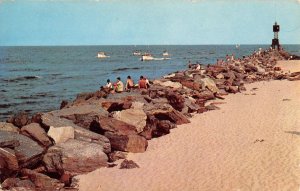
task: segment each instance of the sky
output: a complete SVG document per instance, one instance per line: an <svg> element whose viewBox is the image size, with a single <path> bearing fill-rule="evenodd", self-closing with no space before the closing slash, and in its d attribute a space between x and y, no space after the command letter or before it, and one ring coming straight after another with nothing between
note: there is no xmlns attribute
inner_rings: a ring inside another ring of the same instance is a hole
<svg viewBox="0 0 300 191"><path fill-rule="evenodd" d="M62 45L178 45L227 44L270 44L273 37L272 26L276 20L282 29L279 33L280 44L300 44L300 0L200 0L0 0L0 46L15 46Z"/></svg>

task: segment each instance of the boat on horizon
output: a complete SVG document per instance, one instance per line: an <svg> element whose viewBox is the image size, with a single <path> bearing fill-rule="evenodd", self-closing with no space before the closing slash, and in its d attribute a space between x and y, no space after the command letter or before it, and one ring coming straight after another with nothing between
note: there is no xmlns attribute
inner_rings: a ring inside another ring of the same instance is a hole
<svg viewBox="0 0 300 191"><path fill-rule="evenodd" d="M108 56L104 53L106 52L98 52L97 54L97 58L109 58L111 56Z"/></svg>
<svg viewBox="0 0 300 191"><path fill-rule="evenodd" d="M169 53L165 50L162 55L164 56L162 57L169 57Z"/></svg>
<svg viewBox="0 0 300 191"><path fill-rule="evenodd" d="M143 54L141 58L141 61L159 61L166 60L170 60L170 58L168 57L156 58L151 55L152 54L147 53L145 54Z"/></svg>
<svg viewBox="0 0 300 191"><path fill-rule="evenodd" d="M147 53L145 54L143 54L141 58L141 61L149 61L154 60L154 58L151 54Z"/></svg>
<svg viewBox="0 0 300 191"><path fill-rule="evenodd" d="M236 44L236 49L239 49L240 45L241 44Z"/></svg>

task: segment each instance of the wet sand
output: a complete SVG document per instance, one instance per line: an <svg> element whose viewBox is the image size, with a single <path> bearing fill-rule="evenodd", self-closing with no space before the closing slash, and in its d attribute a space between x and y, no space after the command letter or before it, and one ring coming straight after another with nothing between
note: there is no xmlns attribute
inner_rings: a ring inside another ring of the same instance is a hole
<svg viewBox="0 0 300 191"><path fill-rule="evenodd" d="M130 190L150 191L171 190L179 191L188 190L230 190L237 191L260 190L281 191L286 190L291 191L300 189L300 81L290 81L285 80L281 81L258 82L246 85L247 91L242 93L228 95L225 100L220 101L227 103L218 105L221 109L204 113L193 117L190 124L181 125L172 130L170 134L150 141L146 152L138 154L129 154L128 159L136 162L141 167L136 169L102 168L88 174L79 176L79 187L81 191L110 190L119 191ZM282 68L287 70L300 71L300 61L279 62Z"/></svg>

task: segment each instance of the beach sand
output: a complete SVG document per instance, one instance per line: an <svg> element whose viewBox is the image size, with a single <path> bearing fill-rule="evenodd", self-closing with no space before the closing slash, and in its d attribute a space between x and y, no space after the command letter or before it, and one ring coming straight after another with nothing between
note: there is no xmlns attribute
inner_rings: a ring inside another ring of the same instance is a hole
<svg viewBox="0 0 300 191"><path fill-rule="evenodd" d="M221 109L208 112L194 116L189 124L181 125L172 130L170 134L150 141L146 153L129 154L128 159L136 162L141 167L136 169L102 168L90 173L78 176L80 190L85 191L107 190L122 191L128 190L153 191L170 190L177 191L208 190L213 191L218 190L246 191L250 190L291 191L300 189L300 81L290 81L285 80L281 81L258 82L246 85L247 91L241 93L228 95L225 100L220 101L227 103L218 105ZM289 61L278 63L283 69L293 71L300 71L300 61Z"/></svg>

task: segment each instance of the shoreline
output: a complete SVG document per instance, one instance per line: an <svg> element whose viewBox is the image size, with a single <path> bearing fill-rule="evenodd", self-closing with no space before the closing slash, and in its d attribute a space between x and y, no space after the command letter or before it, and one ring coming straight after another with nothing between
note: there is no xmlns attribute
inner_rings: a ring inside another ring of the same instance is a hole
<svg viewBox="0 0 300 191"><path fill-rule="evenodd" d="M133 191L140 190L241 190L298 190L300 183L299 163L300 143L300 122L297 118L300 114L300 86L300 81L280 81L273 80L252 83L246 85L247 91L241 93L228 95L222 102L227 102L219 105L220 109L192 116L191 123L181 125L166 136L150 140L147 152L139 154L131 152L126 159L136 161L140 168L125 170L114 168L102 168L86 174L75 177L79 182L79 190L129 190ZM291 71L300 71L300 61L282 61L278 65L285 65Z"/></svg>

